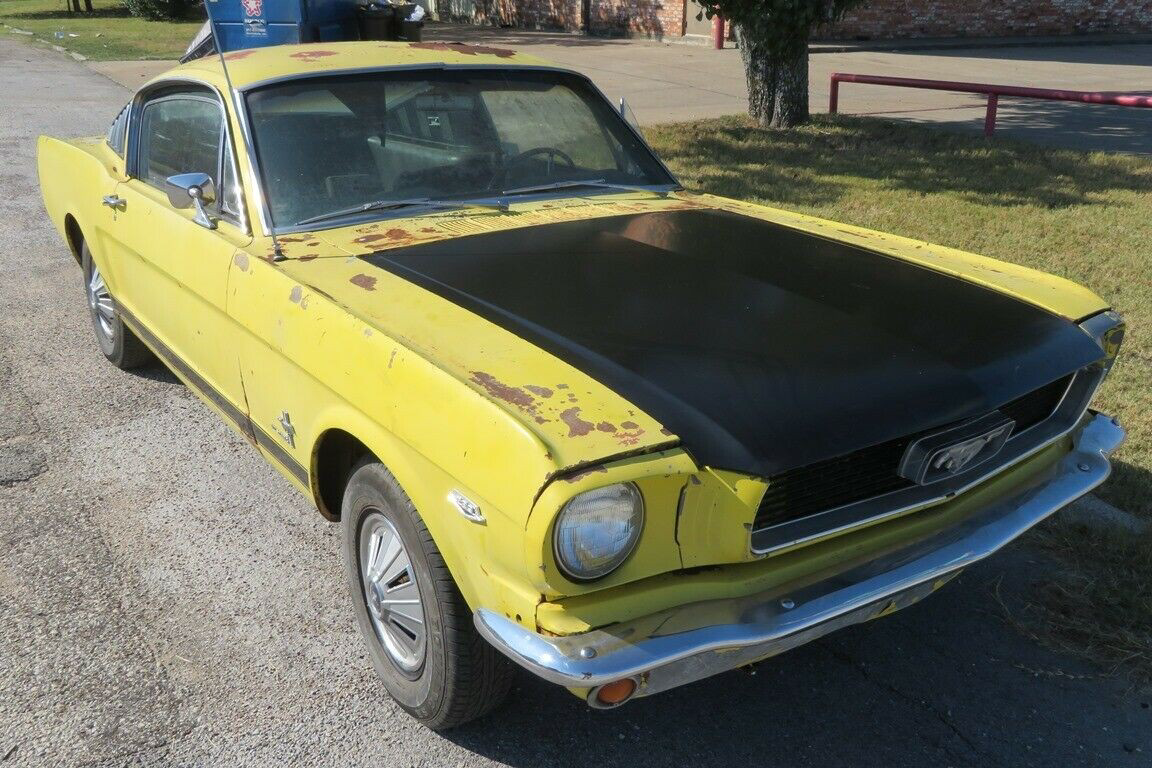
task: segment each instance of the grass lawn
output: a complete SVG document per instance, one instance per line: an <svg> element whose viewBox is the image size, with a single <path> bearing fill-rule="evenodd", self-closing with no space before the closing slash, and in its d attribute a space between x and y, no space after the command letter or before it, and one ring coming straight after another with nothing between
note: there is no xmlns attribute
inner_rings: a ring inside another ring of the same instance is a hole
<svg viewBox="0 0 1152 768"><path fill-rule="evenodd" d="M742 117L645 128L647 137L686 186L965 249L1061 275L1091 287L1127 317L1129 328L1121 358L1097 398L1096 407L1118 416L1129 431L1129 442L1117 453L1114 476L1099 490L1100 497L1147 520L1152 520L1152 250L1148 236L1152 213L1152 158L1062 151L881 120L824 116L799 129L777 132L758 130ZM1076 648L1105 663L1124 666L1145 681L1152 681L1152 531L1140 536L1111 534L1061 523L1058 518L1039 533L1039 542L1059 556L1068 570L1053 577L1036 596L1045 635L1057 644Z"/></svg>
<svg viewBox="0 0 1152 768"><path fill-rule="evenodd" d="M175 59L182 55L202 22L202 9L193 9L194 19L179 22L149 21L130 16L120 0L93 0L94 13L69 14L64 0L0 0L0 21L16 28L33 32L37 37L49 40L95 60ZM14 35L0 27L0 34ZM64 37L56 38L58 32Z"/></svg>

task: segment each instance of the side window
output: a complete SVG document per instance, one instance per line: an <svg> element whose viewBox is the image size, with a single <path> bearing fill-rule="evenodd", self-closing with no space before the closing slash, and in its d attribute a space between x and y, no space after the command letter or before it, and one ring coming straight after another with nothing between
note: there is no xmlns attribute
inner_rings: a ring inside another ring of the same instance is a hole
<svg viewBox="0 0 1152 768"><path fill-rule="evenodd" d="M112 150L122 157L124 157L126 132L130 107L130 104L122 109L110 126L106 136L106 141Z"/></svg>
<svg viewBox="0 0 1152 768"><path fill-rule="evenodd" d="M199 172L210 174L219 184L219 162L223 131L223 120L220 108L214 100L190 96L171 96L145 104L139 123L137 176L150 185L162 188L167 178L176 174Z"/></svg>

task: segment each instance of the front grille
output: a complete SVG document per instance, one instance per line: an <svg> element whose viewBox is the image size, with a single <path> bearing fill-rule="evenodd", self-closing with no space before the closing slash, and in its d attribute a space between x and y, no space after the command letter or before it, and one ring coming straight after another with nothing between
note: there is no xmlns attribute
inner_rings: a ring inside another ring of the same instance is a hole
<svg viewBox="0 0 1152 768"><path fill-rule="evenodd" d="M754 523L755 530L801 519L824 511L859 502L916 485L897 474L900 461L909 444L923 436L952 425L938 427L867 448L842 456L787 471L769 479L769 487L760 505ZM1056 410L1073 377L1067 376L1031 392L996 409L1016 421L1012 438L1047 419Z"/></svg>

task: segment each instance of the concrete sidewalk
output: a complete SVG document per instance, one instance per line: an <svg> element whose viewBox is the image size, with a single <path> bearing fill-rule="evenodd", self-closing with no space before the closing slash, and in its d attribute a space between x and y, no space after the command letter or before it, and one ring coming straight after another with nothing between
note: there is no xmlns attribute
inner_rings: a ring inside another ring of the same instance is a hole
<svg viewBox="0 0 1152 768"><path fill-rule="evenodd" d="M739 51L729 48L717 51L705 46L555 34L462 25L432 24L425 28L427 39L485 44L519 49L587 74L614 101L624 96L642 124L698 119L742 112L746 109L745 79ZM811 111L826 112L830 73L845 72L1096 91L1152 92L1152 43L1122 43L1110 39L1094 44L1006 46L1006 41L983 41L982 48L956 48L954 40L928 51L903 45L876 49L873 43L848 50L814 43L810 64ZM1003 98L999 110L998 135L1079 149L1152 153L1152 110ZM868 114L975 131L983 129L984 99L973 95L861 85L843 85L839 105L845 114ZM91 68L132 89L172 62L88 62Z"/></svg>

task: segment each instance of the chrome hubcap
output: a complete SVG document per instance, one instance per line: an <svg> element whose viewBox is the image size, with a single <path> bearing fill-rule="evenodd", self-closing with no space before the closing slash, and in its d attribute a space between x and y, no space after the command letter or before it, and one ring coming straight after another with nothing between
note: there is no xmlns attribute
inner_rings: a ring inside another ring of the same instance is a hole
<svg viewBox="0 0 1152 768"><path fill-rule="evenodd" d="M114 328L115 310L112 298L101 274L94 264L87 286L88 303L101 333L110 341L114 339Z"/></svg>
<svg viewBox="0 0 1152 768"><path fill-rule="evenodd" d="M365 518L361 528L360 547L360 571L363 590L369 614L377 636L395 664L404 672L414 672L423 664L426 648L425 617L419 590L411 560L397 531L390 521L376 511Z"/></svg>

